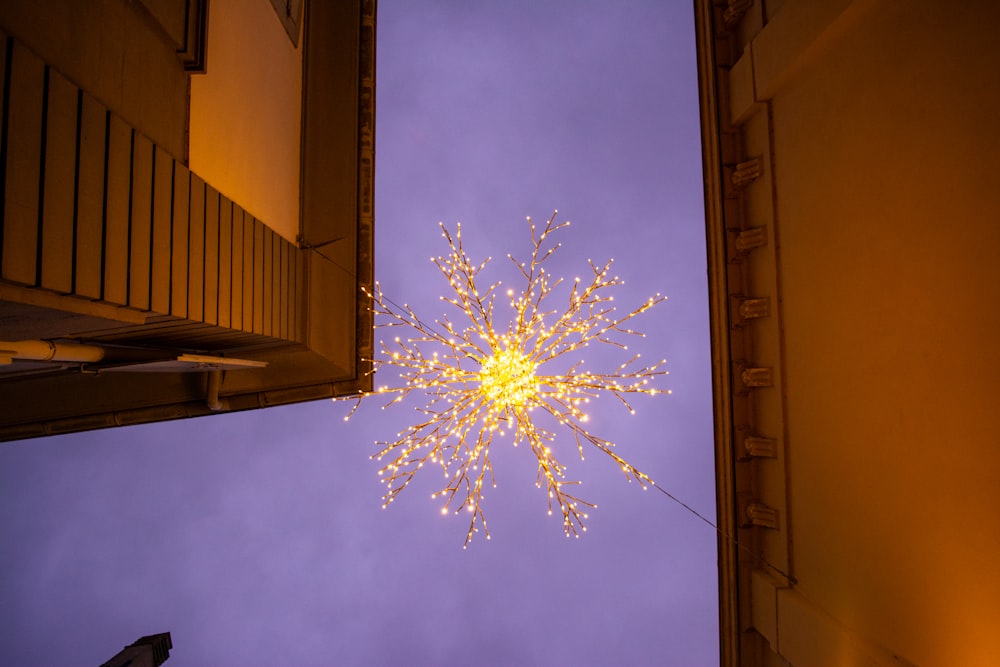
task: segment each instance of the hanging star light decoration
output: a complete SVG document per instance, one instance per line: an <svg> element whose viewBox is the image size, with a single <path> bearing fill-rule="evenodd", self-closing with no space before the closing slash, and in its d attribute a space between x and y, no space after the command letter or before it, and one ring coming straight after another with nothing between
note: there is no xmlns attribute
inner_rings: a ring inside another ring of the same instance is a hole
<svg viewBox="0 0 1000 667"><path fill-rule="evenodd" d="M375 443L382 448L371 458L387 462L378 473L389 488L383 497L384 508L394 501L426 463L441 468L448 482L431 497L445 499L441 512L471 513L466 547L481 524L486 537L490 538L483 509L484 486L495 486L490 450L494 438L510 433L515 447L525 442L538 461L536 485L547 491L549 515L558 506L567 537L585 531L586 508L597 507L572 493L579 481L566 480L565 468L552 451L558 430L571 432L582 460L586 444L611 457L627 478L646 488L654 482L615 452L613 443L587 431L585 405L602 394L612 394L634 415L626 395L667 393L650 386L665 361L639 368L637 353L609 373L585 369L585 360L574 357L592 344L605 344L628 350L618 336L644 336L626 326L630 320L667 298L658 294L623 316L618 316L607 291L625 283L616 276L609 277L613 259L601 266L588 259L592 275L589 281L573 280L564 310L554 309L548 303L564 280L553 277L542 265L562 245L546 243L549 235L569 225L568 221L557 223L555 212L540 233L529 217L533 249L529 262L519 262L509 255L525 282L522 291L506 290L511 316L505 327L497 329L495 314L500 281L480 290L476 280L492 258L474 266L464 248L460 223L454 236L440 224L451 254L431 259L448 281L453 293L440 298L458 310L458 323L446 315L430 326L407 305L400 307L383 294L378 282L371 297L373 313L383 317L379 327L405 327L412 335L380 344L382 357L373 360L373 370L397 368L399 382L359 396L347 420L369 396L391 396L383 410L416 394L425 398L419 422L398 433L395 440Z"/></svg>

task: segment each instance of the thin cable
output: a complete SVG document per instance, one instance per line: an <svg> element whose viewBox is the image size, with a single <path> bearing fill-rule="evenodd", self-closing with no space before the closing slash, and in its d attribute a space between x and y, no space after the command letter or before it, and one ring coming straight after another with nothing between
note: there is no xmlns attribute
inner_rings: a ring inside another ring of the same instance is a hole
<svg viewBox="0 0 1000 667"><path fill-rule="evenodd" d="M389 303L396 308L399 314L405 313L409 313L410 317L418 323L422 327L426 328L441 338L442 341L447 339L447 336L443 334L433 326L419 319L412 310L400 305L384 295L385 294L381 294L381 299Z"/></svg>
<svg viewBox="0 0 1000 667"><path fill-rule="evenodd" d="M400 305L388 297L381 295L382 300L387 302L396 308L399 313L410 313L417 323L431 331L437 335L443 340L447 339L447 336L441 333L437 328L422 321L411 311L405 307ZM352 278L356 278L356 276L320 250L318 246L310 246L301 246L305 249L312 251L339 269Z"/></svg>
<svg viewBox="0 0 1000 667"><path fill-rule="evenodd" d="M653 481L652 485L671 500L685 509L699 519L714 529L717 533L735 546L743 551L752 557L761 561L769 568L788 581L792 585L798 584L797 579L790 575L767 560L763 555L756 553L746 546L740 543L736 537L728 534L717 525L690 506L669 492L658 484Z"/></svg>
<svg viewBox="0 0 1000 667"><path fill-rule="evenodd" d="M300 248L306 250L311 250L331 264L345 273L350 278L356 280L357 278L356 273L350 271L333 259L318 249L323 245L327 245L324 243L319 246L307 245L300 245Z"/></svg>

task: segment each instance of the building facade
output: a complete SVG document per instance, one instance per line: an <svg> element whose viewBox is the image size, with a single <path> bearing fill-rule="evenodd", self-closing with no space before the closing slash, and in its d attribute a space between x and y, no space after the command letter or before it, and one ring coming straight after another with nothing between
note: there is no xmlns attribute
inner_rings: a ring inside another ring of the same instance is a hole
<svg viewBox="0 0 1000 667"><path fill-rule="evenodd" d="M3 74L0 161L0 439L12 439L248 409L354 393L370 387L372 317L360 291L373 281L375 1L301 3L288 0L98 0L0 4L0 70Z"/></svg>
<svg viewBox="0 0 1000 667"><path fill-rule="evenodd" d="M721 647L723 665L986 665L1000 656L1000 503L1000 439L994 425L998 397L1000 309L1000 172L993 165L1000 146L996 109L1000 107L1000 54L995 37L1000 5L988 1L957 4L923 0L699 0L695 3L704 147L716 416L719 523L726 538L720 538Z"/></svg>

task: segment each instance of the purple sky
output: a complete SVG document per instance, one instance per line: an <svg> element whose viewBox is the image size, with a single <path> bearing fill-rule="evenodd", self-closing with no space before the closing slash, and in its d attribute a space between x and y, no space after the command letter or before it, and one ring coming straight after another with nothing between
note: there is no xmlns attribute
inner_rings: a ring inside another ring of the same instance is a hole
<svg viewBox="0 0 1000 667"><path fill-rule="evenodd" d="M440 478L416 481L389 510L382 510L372 441L389 438L413 417L406 407L381 414L373 403L344 424L347 406L325 402L0 445L0 665L96 665L141 635L170 630L175 646L168 665L706 665L718 663L716 537L712 529L658 492L627 484L613 463L595 454L580 462L571 441L560 440L570 477L584 480L581 496L597 503L582 539L565 539L558 516L548 517L529 451L493 443L498 487L486 496L486 513L493 539L462 548L467 518L441 515L429 496ZM586 274L586 260L615 258L616 273L628 282L615 296L622 310L660 291L670 298L635 323L648 337L637 346L650 361L666 356L671 374L660 384L674 395L637 399L633 417L611 399L591 409L591 430L616 442L622 455L705 516L715 517L703 213L692 18L690 2L420 2L380 0L378 18L376 272L388 297L414 305L425 320L440 316L445 283L426 258L446 252L436 222L461 223L473 259L493 255L496 278L509 278L503 255L525 256L529 249L525 215L543 223L555 208L572 223L548 268L568 278Z"/></svg>

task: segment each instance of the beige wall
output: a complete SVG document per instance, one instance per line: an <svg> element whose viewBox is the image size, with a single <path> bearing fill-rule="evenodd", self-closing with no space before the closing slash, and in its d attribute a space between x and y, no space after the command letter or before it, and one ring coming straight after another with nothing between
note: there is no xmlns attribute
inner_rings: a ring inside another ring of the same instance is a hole
<svg viewBox="0 0 1000 667"><path fill-rule="evenodd" d="M1000 436L997 431L1000 319L1000 172L993 167L1000 148L1000 86L993 85L1000 67L994 27L1000 23L1000 5L987 2L953 4L927 0L878 3L797 79L780 89L773 100L779 227L785 327L792 538L796 565L809 594L845 623L866 632L919 665L981 665L1000 656Z"/></svg>
<svg viewBox="0 0 1000 667"><path fill-rule="evenodd" d="M294 242L299 231L299 196L302 62L301 49L293 46L268 0L212 0L209 5L207 74L192 76L191 84L190 125L190 168L286 239Z"/></svg>
<svg viewBox="0 0 1000 667"><path fill-rule="evenodd" d="M745 196L748 224L772 224L777 281L764 266L754 277L754 296L770 296L779 303L780 347L761 336L758 354L780 370L779 386L784 408L765 391L757 398L761 422L785 433L781 460L759 465L762 485L786 485L771 498L787 518L787 558L798 583L775 609L778 648L795 664L887 664L893 653L919 665L985 665L1000 657L1000 438L996 426L1000 362L1000 194L999 49L995 45L1000 3L944 3L933 0L785 0L753 39L733 75L732 121L742 129L747 154L765 154L766 187L751 186ZM824 623L823 641L809 635ZM772 549L771 557L783 564L782 549Z"/></svg>
<svg viewBox="0 0 1000 667"><path fill-rule="evenodd" d="M183 160L186 154L187 104L187 74L177 52L182 47L144 8L125 0L35 0L31 2L22 1L0 2L0 27L40 58L51 65L70 82L87 91L99 102L177 158ZM179 17L164 11L169 17L180 21L183 33L184 14L182 2Z"/></svg>

